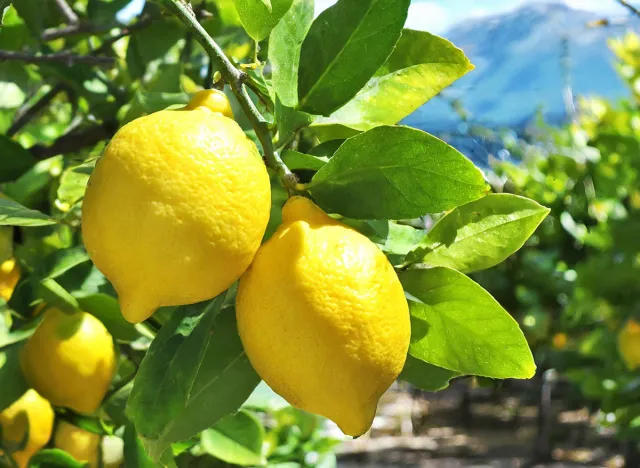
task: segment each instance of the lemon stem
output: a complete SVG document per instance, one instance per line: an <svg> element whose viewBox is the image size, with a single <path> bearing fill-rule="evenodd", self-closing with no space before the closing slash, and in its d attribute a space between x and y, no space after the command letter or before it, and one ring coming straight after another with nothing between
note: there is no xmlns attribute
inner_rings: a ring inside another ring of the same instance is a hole
<svg viewBox="0 0 640 468"><path fill-rule="evenodd" d="M299 185L295 176L281 159L278 153L273 146L268 122L259 111L250 97L245 84L246 74L240 70L231 62L222 49L200 24L189 6L181 0L162 0L162 4L180 19L206 51L212 63L216 65L223 78L229 85L248 118L260 142L263 149L266 165L276 172L288 191L295 192Z"/></svg>

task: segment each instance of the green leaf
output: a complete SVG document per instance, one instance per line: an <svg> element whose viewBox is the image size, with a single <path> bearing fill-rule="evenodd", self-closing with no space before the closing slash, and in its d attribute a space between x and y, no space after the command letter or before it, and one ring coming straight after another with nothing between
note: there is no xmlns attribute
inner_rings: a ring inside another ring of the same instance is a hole
<svg viewBox="0 0 640 468"><path fill-rule="evenodd" d="M270 0L270 8L265 4L265 0L234 0L234 4L241 22L244 28L251 38L257 41L264 40L287 12L292 4L292 0Z"/></svg>
<svg viewBox="0 0 640 468"><path fill-rule="evenodd" d="M536 367L524 336L517 323L488 292L463 274L444 267L408 270L401 273L400 278L409 300L412 333L409 354L422 361L465 375L475 375L493 378L530 378L534 375Z"/></svg>
<svg viewBox="0 0 640 468"><path fill-rule="evenodd" d="M299 130L309 125L313 120L313 116L310 115L285 106L280 102L279 97L276 96L275 110L275 114L278 131L278 139L277 144L284 144L291 140Z"/></svg>
<svg viewBox="0 0 640 468"><path fill-rule="evenodd" d="M525 242L549 213L548 209L529 199L511 194L489 194L484 198L459 206L440 219L421 243L407 255L407 263L425 263L432 266L445 266L466 273L490 268L500 263L522 247Z"/></svg>
<svg viewBox="0 0 640 468"><path fill-rule="evenodd" d="M262 455L262 447L264 436L264 428L256 416L247 410L241 410L237 413L226 417L217 422L213 427L204 431L201 435L201 444L203 451L227 463L243 466L250 466L263 465L265 461Z"/></svg>
<svg viewBox="0 0 640 468"><path fill-rule="evenodd" d="M185 105L189 102L190 96L186 93L148 92L137 90L132 100L129 108L122 120L122 124L127 123L141 116L166 109L171 106L178 105Z"/></svg>
<svg viewBox="0 0 640 468"><path fill-rule="evenodd" d="M22 343L5 347L0 350L0 387L2 390L0 393L0 411L5 409L18 399L30 388L25 379L21 371L19 355L22 347Z"/></svg>
<svg viewBox="0 0 640 468"><path fill-rule="evenodd" d="M292 108L296 106L298 102L297 90L299 61L302 43L313 21L314 13L314 0L294 0L292 6L272 31L269 40L269 60L272 66L272 83L276 94L284 106Z"/></svg>
<svg viewBox="0 0 640 468"><path fill-rule="evenodd" d="M39 282L37 289L37 296L41 298L49 305L57 308L66 313L73 313L81 309L77 300L59 284L56 280L48 278Z"/></svg>
<svg viewBox="0 0 640 468"><path fill-rule="evenodd" d="M47 190L54 178L62 172L63 166L63 156L57 156L38 162L16 180L5 184L4 189L5 194L16 202L28 207L36 205L44 200L48 194ZM0 221L2 217L2 213L0 210Z"/></svg>
<svg viewBox="0 0 640 468"><path fill-rule="evenodd" d="M97 160L93 160L92 162L78 166L72 167L67 169L62 173L57 191L58 206L63 211L67 211L78 202L83 199L91 172Z"/></svg>
<svg viewBox="0 0 640 468"><path fill-rule="evenodd" d="M37 162L29 151L25 149L19 144L5 135L0 135L0 154L2 154L2 158L0 158L0 183L11 181L16 179L27 171Z"/></svg>
<svg viewBox="0 0 640 468"><path fill-rule="evenodd" d="M85 468L89 466L89 463L85 462L78 462L75 458L65 451L60 449L45 449L38 452L33 456L31 458L29 462L29 468L50 468L54 467L59 468Z"/></svg>
<svg viewBox="0 0 640 468"><path fill-rule="evenodd" d="M97 317L105 326L109 332L115 339L125 342L130 342L136 340L140 336L134 325L129 322L122 316L117 299L109 295L103 293L85 294L80 292L74 294L81 309Z"/></svg>
<svg viewBox="0 0 640 468"><path fill-rule="evenodd" d="M399 378L422 390L430 392L436 392L444 389L449 386L450 380L461 375L456 372L433 365L409 355L408 356Z"/></svg>
<svg viewBox="0 0 640 468"><path fill-rule="evenodd" d="M0 225L23 226L41 226L54 224L58 223L55 219L38 211L30 209L12 200L5 198L0 198Z"/></svg>
<svg viewBox="0 0 640 468"><path fill-rule="evenodd" d="M127 414L134 423L150 454L156 459L171 443L189 438L236 410L248 397L260 380L250 364L239 339L233 307L219 311L225 298L223 294L212 301L176 309L168 323L164 325L152 343L139 369L127 407Z"/></svg>
<svg viewBox="0 0 640 468"><path fill-rule="evenodd" d="M74 248L57 250L45 259L42 266L42 269L39 273L42 278L57 278L74 267L90 260L88 255L83 246L75 247Z"/></svg>
<svg viewBox="0 0 640 468"><path fill-rule="evenodd" d="M323 157L318 157L291 150L285 150L282 154L282 159L289 168L289 169L294 170L304 169L317 171L325 165L329 158Z"/></svg>
<svg viewBox="0 0 640 468"><path fill-rule="evenodd" d="M378 220L356 221L346 219L342 221L355 228L379 246L381 250L391 257L396 257L400 261L425 235L425 231L406 225L402 225L386 220ZM392 262L396 259L392 258Z"/></svg>
<svg viewBox="0 0 640 468"><path fill-rule="evenodd" d="M462 51L444 39L426 32L405 29L395 49L387 61L352 100L328 117L322 117L315 120L313 126L333 125L337 124L364 131L379 125L390 125L398 123L436 95L442 90L474 68Z"/></svg>
<svg viewBox="0 0 640 468"><path fill-rule="evenodd" d="M317 172L308 186L309 192L323 209L357 219L393 219L414 218L426 214L450 209L461 204L484 196L488 190L482 174L467 158L441 140L422 131L406 127L380 126L351 138L341 145L329 162Z"/></svg>
<svg viewBox="0 0 640 468"><path fill-rule="evenodd" d="M158 466L151 457L149 457L145 451L142 443L137 434L133 425L128 423L125 427L124 438L124 464L126 467L137 468L155 468Z"/></svg>
<svg viewBox="0 0 640 468"><path fill-rule="evenodd" d="M271 2L271 0L261 0L263 4L267 7L268 11L271 13L273 8Z"/></svg>
<svg viewBox="0 0 640 468"><path fill-rule="evenodd" d="M298 109L309 113L328 116L349 101L367 82L389 57L400 36L407 16L410 0L339 0L336 4L322 12L315 20L310 28L302 45L298 75Z"/></svg>
<svg viewBox="0 0 640 468"><path fill-rule="evenodd" d="M126 56L127 70L133 79L142 78L149 69L153 69L149 65L155 65L159 66L160 62L164 61L184 34L183 28L176 22L168 20L155 20L150 26L133 32L130 37L129 44L127 48Z"/></svg>

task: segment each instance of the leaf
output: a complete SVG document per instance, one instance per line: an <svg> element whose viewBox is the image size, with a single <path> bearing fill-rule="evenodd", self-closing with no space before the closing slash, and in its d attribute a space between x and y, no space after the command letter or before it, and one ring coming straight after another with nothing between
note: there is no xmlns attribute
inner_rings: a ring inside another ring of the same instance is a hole
<svg viewBox="0 0 640 468"><path fill-rule="evenodd" d="M78 301L68 292L54 279L47 278L43 280L38 284L37 291L37 296L41 298L49 305L55 307L64 312L70 314L78 311L80 308Z"/></svg>
<svg viewBox="0 0 640 468"><path fill-rule="evenodd" d="M85 468L90 465L86 462L78 462L75 458L65 451L60 449L45 449L38 452L29 459L29 468L50 468L54 467L59 468Z"/></svg>
<svg viewBox="0 0 640 468"><path fill-rule="evenodd" d="M317 172L306 188L323 209L357 219L393 219L414 218L426 214L450 209L461 204L484 196L488 190L482 174L467 158L441 140L422 131L406 127L380 126L347 140L338 149L328 163Z"/></svg>
<svg viewBox="0 0 640 468"><path fill-rule="evenodd" d="M493 378L530 378L534 375L536 367L524 336L517 323L488 292L461 273L445 267L407 270L400 274L400 278L409 300L412 333L409 354L422 361L465 375L475 375Z"/></svg>
<svg viewBox="0 0 640 468"><path fill-rule="evenodd" d="M158 466L153 459L149 457L145 451L142 443L137 434L133 425L128 423L125 427L124 436L124 466L134 468L155 468Z"/></svg>
<svg viewBox="0 0 640 468"><path fill-rule="evenodd" d="M355 228L379 246L381 250L387 254L393 263L397 259L399 264L404 257L425 235L425 231L406 225L402 225L386 220L378 220L356 221L346 219L342 221Z"/></svg>
<svg viewBox="0 0 640 468"><path fill-rule="evenodd" d="M150 26L133 32L130 37L126 55L127 70L133 79L143 78L151 63L158 64L163 61L184 35L183 29L177 22L166 20L155 20Z"/></svg>
<svg viewBox="0 0 640 468"><path fill-rule="evenodd" d="M302 45L298 75L298 109L308 113L323 115L329 115L349 101L367 82L389 57L400 36L407 16L410 0L339 0L336 4L322 12L315 20L310 28Z"/></svg>
<svg viewBox="0 0 640 468"><path fill-rule="evenodd" d="M405 29L392 54L384 64L353 99L328 117L322 117L315 120L313 126L333 125L337 124L364 131L380 125L394 125L409 115L473 68L463 51L444 39L426 32Z"/></svg>
<svg viewBox="0 0 640 468"><path fill-rule="evenodd" d="M50 184L55 177L54 174L60 174L63 168L63 156L57 156L45 160L39 161L16 180L5 184L3 189L6 195L7 195L16 202L28 207L36 205L44 199L48 194L47 190ZM0 210L0 219L1 221L2 215Z"/></svg>
<svg viewBox="0 0 640 468"><path fill-rule="evenodd" d="M271 0L261 0L262 2L267 8L271 14L273 6L272 8Z"/></svg>
<svg viewBox="0 0 640 468"><path fill-rule="evenodd" d="M43 261L42 269L39 273L41 278L48 279L56 278L78 265L90 261L89 257L83 246L73 247L75 248L57 250L49 256Z"/></svg>
<svg viewBox="0 0 640 468"><path fill-rule="evenodd" d="M292 4L292 0L270 0L270 8L265 4L267 0L234 0L234 4L243 27L252 39L259 41L264 40L287 12Z"/></svg>
<svg viewBox="0 0 640 468"><path fill-rule="evenodd" d="M461 375L456 372L433 365L408 355L402 372L398 378L405 381L418 388L424 391L435 392L445 389L449 386L450 380Z"/></svg>
<svg viewBox="0 0 640 468"><path fill-rule="evenodd" d="M284 144L291 140L299 130L309 125L313 120L313 116L296 110L292 108L284 106L276 95L275 112L276 121L278 129L278 138L277 145Z"/></svg>
<svg viewBox="0 0 640 468"><path fill-rule="evenodd" d="M264 429L257 417L247 410L241 410L237 413L226 417L217 422L213 427L204 431L201 436L201 448L207 453L227 463L243 466L250 466L263 465L265 461L262 455L262 447L264 436Z"/></svg>
<svg viewBox="0 0 640 468"><path fill-rule="evenodd" d="M22 347L22 343L5 347L0 350L0 387L2 390L0 393L0 412L16 401L30 388L25 379L21 371L19 355Z"/></svg>
<svg viewBox="0 0 640 468"><path fill-rule="evenodd" d="M23 226L41 226L54 224L58 223L55 219L38 211L30 209L12 200L5 198L0 198L0 225Z"/></svg>
<svg viewBox="0 0 640 468"><path fill-rule="evenodd" d="M318 157L291 150L285 150L282 155L283 162L292 170L297 170L304 169L317 171L324 166L329 159L325 157Z"/></svg>
<svg viewBox="0 0 640 468"><path fill-rule="evenodd" d="M444 266L468 273L489 268L497 265L521 248L548 214L550 210L527 198L509 194L490 194L482 199L457 207L439 220L420 244L407 255L407 263L425 263L432 266Z"/></svg>
<svg viewBox="0 0 640 468"><path fill-rule="evenodd" d="M18 143L4 135L0 135L0 154L2 154L2 158L0 158L0 183L11 181L16 179L23 174L34 165L36 161L32 154Z"/></svg>
<svg viewBox="0 0 640 468"><path fill-rule="evenodd" d="M69 168L62 173L57 191L58 206L63 211L67 211L74 205L83 199L90 174L97 160L93 160L92 162Z"/></svg>
<svg viewBox="0 0 640 468"><path fill-rule="evenodd" d="M297 90L299 61L302 43L313 21L314 13L314 0L294 0L291 7L272 31L269 40L269 58L272 68L272 82L276 95L284 106L291 108L295 107L298 102Z"/></svg>
<svg viewBox="0 0 640 468"><path fill-rule="evenodd" d="M98 318L105 326L111 335L117 340L125 342L130 342L135 340L140 337L134 325L129 322L122 316L117 299L104 293L86 294L82 293L75 293L74 296L77 299L80 309Z"/></svg>
<svg viewBox="0 0 640 468"><path fill-rule="evenodd" d="M186 439L203 430L239 408L248 397L260 380L251 366L242 347L237 330L234 310L230 307L219 312L224 299L224 294L211 301L177 309L168 323L164 325L152 343L139 369L127 407L127 414L134 424L151 456L157 459L170 443Z"/></svg>

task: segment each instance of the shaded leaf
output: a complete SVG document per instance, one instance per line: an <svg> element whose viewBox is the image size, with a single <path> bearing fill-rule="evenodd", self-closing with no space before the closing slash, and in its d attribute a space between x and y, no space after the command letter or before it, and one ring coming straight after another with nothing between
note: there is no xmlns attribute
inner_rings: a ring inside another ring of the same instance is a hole
<svg viewBox="0 0 640 468"><path fill-rule="evenodd" d="M38 211L30 209L12 200L5 198L0 198L0 225L25 226L41 226L55 224L58 222L51 217Z"/></svg>
<svg viewBox="0 0 640 468"><path fill-rule="evenodd" d="M43 299L45 303L62 311L70 314L78 311L80 308L78 301L57 282L56 280L48 278L41 281L40 282L37 287L37 296Z"/></svg>
<svg viewBox="0 0 640 468"><path fill-rule="evenodd" d="M367 82L388 58L400 36L407 16L410 0L339 0L336 4L322 12L315 20L310 28L302 45L298 75L298 108L304 112L321 115L328 115L349 101Z"/></svg>
<svg viewBox="0 0 640 468"><path fill-rule="evenodd" d="M408 294L411 317L411 342L409 353L413 357L439 367L463 374L497 378L530 378L534 375L536 367L524 336L517 323L488 292L463 274L444 267L408 270L400 274L401 283Z"/></svg>
<svg viewBox="0 0 640 468"><path fill-rule="evenodd" d="M33 455L29 461L29 468L48 468L52 467L61 468L85 468L90 465L86 462L78 462L75 458L65 451L60 449L44 449Z"/></svg>
<svg viewBox="0 0 640 468"><path fill-rule="evenodd" d="M489 194L484 198L459 206L440 219L420 244L407 255L407 263L425 263L432 266L445 266L466 273L489 268L498 264L520 249L547 215L550 210L529 199L511 194Z"/></svg>
<svg viewBox="0 0 640 468"><path fill-rule="evenodd" d="M126 342L134 341L140 336L134 325L127 321L122 315L117 299L104 293L87 294L82 292L73 294L82 310L91 314L98 318L105 326L109 332L115 339Z"/></svg>
<svg viewBox="0 0 640 468"><path fill-rule="evenodd" d="M407 382L424 391L435 392L445 389L449 386L450 380L462 374L430 364L412 356L408 355L402 372L398 378Z"/></svg>
<svg viewBox="0 0 640 468"><path fill-rule="evenodd" d="M326 157L319 157L306 154L291 150L285 150L282 154L282 159L289 168L289 169L294 170L305 169L317 171L325 165L328 160Z"/></svg>
<svg viewBox="0 0 640 468"><path fill-rule="evenodd" d="M0 159L0 183L7 182L16 179L23 174L34 165L36 161L29 151L25 149L17 142L4 135L0 135L0 153L2 156ZM0 101L2 98L1 91L0 93Z"/></svg>
<svg viewBox="0 0 640 468"><path fill-rule="evenodd" d="M462 154L441 140L422 131L406 127L380 126L351 138L341 145L329 162L317 172L308 186L309 192L323 209L357 219L395 219L412 218L449 209L461 204L484 196L489 189L481 172Z"/></svg>
<svg viewBox="0 0 640 468"><path fill-rule="evenodd" d="M5 409L18 399L30 388L25 379L21 370L19 355L23 344L16 344L0 349L0 387L2 390L0 393L0 411Z"/></svg>

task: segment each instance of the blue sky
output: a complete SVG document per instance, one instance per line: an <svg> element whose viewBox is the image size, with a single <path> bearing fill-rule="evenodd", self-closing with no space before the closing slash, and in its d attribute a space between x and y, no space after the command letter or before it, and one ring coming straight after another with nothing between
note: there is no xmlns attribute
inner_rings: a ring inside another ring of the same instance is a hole
<svg viewBox="0 0 640 468"><path fill-rule="evenodd" d="M564 3L574 8L598 12L604 15L625 15L627 11L614 0L412 0L406 27L428 31L434 33L442 33L458 22L466 19L482 17L501 13L516 9L526 4L541 3ZM144 0L135 0L118 16L122 19L129 18L136 14L142 7ZM337 0L316 0L316 14L334 3Z"/></svg>

